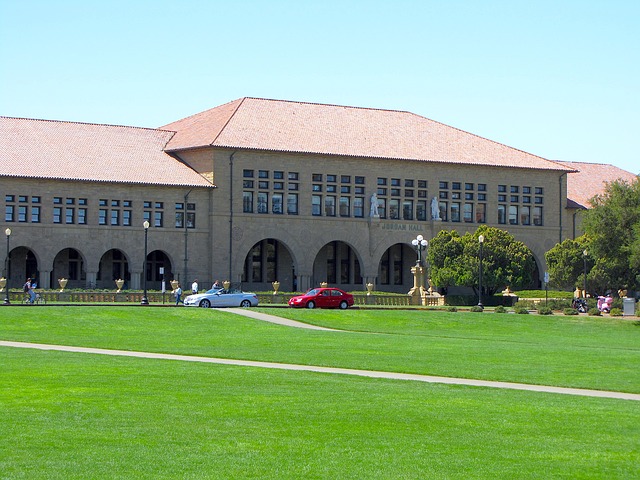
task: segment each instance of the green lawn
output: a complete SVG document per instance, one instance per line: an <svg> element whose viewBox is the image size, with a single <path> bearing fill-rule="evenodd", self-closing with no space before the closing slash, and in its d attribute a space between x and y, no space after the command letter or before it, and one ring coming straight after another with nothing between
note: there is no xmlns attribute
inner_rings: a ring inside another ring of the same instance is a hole
<svg viewBox="0 0 640 480"><path fill-rule="evenodd" d="M638 478L640 474L640 406L639 402L518 391L409 382L183 362L4 348L0 348L0 478L61 478L391 478ZM0 308L0 339L400 371L516 381L531 378L543 383L639 392L640 326L625 320L409 311L267 311L337 328L373 333L308 331L265 324L217 310L125 307ZM574 381L574 372L586 370Z"/></svg>

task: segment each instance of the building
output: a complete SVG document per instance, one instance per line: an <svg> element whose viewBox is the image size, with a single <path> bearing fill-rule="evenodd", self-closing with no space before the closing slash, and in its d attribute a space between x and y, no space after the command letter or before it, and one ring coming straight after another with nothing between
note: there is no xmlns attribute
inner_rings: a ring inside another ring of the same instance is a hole
<svg viewBox="0 0 640 480"><path fill-rule="evenodd" d="M58 278L69 278L69 287L114 288L114 279L125 278L127 288L142 288L144 267L149 288L159 289L161 280L179 279L184 285L197 277L204 286L217 279L243 283L246 289L269 290L276 279L282 291L301 291L324 282L355 291L370 282L382 291L407 292L413 282L410 269L417 257L410 243L420 233L428 240L442 229L456 229L462 234L483 224L506 229L532 249L539 273L544 271L544 252L574 233L573 209L568 208L568 181L579 169L573 164L551 161L407 112L251 98L243 98L155 129L0 117L0 183L5 205L5 225L10 227L11 283L35 274L42 287L56 287ZM147 263L144 257L144 221L149 221Z"/></svg>

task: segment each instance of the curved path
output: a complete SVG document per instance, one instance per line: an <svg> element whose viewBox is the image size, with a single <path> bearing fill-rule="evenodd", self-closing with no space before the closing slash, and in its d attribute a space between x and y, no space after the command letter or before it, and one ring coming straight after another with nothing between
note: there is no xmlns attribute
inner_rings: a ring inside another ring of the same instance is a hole
<svg viewBox="0 0 640 480"><path fill-rule="evenodd" d="M414 374L410 374L352 369L278 363L180 355L80 347L54 345L20 342L0 341L0 347L9 347L84 353L130 357L208 363L287 370L291 370L350 375L373 378L378 378L471 386L510 389L562 394L630 400L640 401L640 394L547 386L456 378Z"/></svg>

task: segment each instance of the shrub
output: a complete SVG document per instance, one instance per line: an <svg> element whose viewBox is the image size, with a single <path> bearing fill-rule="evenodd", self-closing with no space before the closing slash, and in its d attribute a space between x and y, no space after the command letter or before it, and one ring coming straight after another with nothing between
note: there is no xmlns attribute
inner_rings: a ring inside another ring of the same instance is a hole
<svg viewBox="0 0 640 480"><path fill-rule="evenodd" d="M447 309L448 312L457 312L457 310L458 310L456 306L449 306Z"/></svg>
<svg viewBox="0 0 640 480"><path fill-rule="evenodd" d="M609 315L617 317L623 316L623 311L619 308L612 308Z"/></svg>
<svg viewBox="0 0 640 480"><path fill-rule="evenodd" d="M471 312L482 313L484 309L480 306L476 305L472 307L471 308L470 310Z"/></svg>
<svg viewBox="0 0 640 480"><path fill-rule="evenodd" d="M570 308L571 306L571 300L565 299L549 299L548 301L548 305L547 305L550 309L558 311L561 311L566 308Z"/></svg>
<svg viewBox="0 0 640 480"><path fill-rule="evenodd" d="M522 306L518 306L514 308L515 313L518 314L529 314L529 312L527 308Z"/></svg>
<svg viewBox="0 0 640 480"><path fill-rule="evenodd" d="M588 312L586 313L590 316L601 316L601 311L596 308L589 308Z"/></svg>
<svg viewBox="0 0 640 480"><path fill-rule="evenodd" d="M535 309L535 305L533 301L527 300L519 300L519 301L515 303L514 308L523 308L527 310L531 310Z"/></svg>
<svg viewBox="0 0 640 480"><path fill-rule="evenodd" d="M578 315L579 313L576 309L572 308L565 308L563 312L564 312L564 315Z"/></svg>
<svg viewBox="0 0 640 480"><path fill-rule="evenodd" d="M544 306L538 308L538 313L541 315L552 315L553 313L552 309L548 307L544 307Z"/></svg>
<svg viewBox="0 0 640 480"><path fill-rule="evenodd" d="M500 305L496 307L494 311L496 313L506 313L506 311L507 311L505 307L501 305Z"/></svg>

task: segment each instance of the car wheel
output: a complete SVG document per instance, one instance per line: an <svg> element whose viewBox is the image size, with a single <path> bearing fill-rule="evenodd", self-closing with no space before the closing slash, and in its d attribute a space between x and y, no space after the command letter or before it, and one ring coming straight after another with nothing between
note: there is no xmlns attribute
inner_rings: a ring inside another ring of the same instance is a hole
<svg viewBox="0 0 640 480"><path fill-rule="evenodd" d="M251 302L248 300L243 300L240 305L242 307L249 307L251 306Z"/></svg>
<svg viewBox="0 0 640 480"><path fill-rule="evenodd" d="M309 309L314 309L315 307L315 302L313 301L309 301L306 306Z"/></svg>
<svg viewBox="0 0 640 480"><path fill-rule="evenodd" d="M344 300L340 302L339 307L341 309L347 309L348 307L348 303Z"/></svg>
<svg viewBox="0 0 640 480"><path fill-rule="evenodd" d="M211 307L211 303L209 300L205 299L204 299L200 302L199 306L203 308L209 308Z"/></svg>

